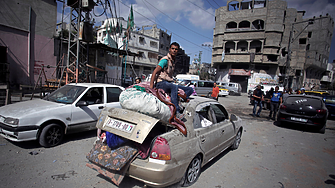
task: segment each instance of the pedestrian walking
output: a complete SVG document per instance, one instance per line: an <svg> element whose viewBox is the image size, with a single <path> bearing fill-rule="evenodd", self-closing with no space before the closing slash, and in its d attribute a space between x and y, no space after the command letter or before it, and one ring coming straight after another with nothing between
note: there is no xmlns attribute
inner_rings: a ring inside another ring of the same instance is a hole
<svg viewBox="0 0 335 188"><path fill-rule="evenodd" d="M262 89L261 91L261 86L260 83L254 91L253 94L254 101L253 114L254 118L255 116L260 117L260 115L262 108L262 101L264 101L264 95ZM257 106L259 106L259 110L258 111L256 115Z"/></svg>
<svg viewBox="0 0 335 188"><path fill-rule="evenodd" d="M211 98L217 100L218 100L219 91L219 87L217 87L217 85L214 81L214 86L212 90Z"/></svg>
<svg viewBox="0 0 335 188"><path fill-rule="evenodd" d="M277 90L279 90L279 86L277 86L276 85L275 90L270 97L271 97L270 107L270 111L269 118L272 118L270 119L275 120L276 114L278 110L278 107L281 105L282 101L282 94ZM273 113L273 118L272 116Z"/></svg>

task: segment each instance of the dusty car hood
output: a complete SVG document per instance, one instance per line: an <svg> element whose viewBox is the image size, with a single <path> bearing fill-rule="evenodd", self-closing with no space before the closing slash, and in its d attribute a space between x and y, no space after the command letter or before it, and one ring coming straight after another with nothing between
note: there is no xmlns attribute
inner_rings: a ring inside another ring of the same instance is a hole
<svg viewBox="0 0 335 188"><path fill-rule="evenodd" d="M142 144L145 139L151 130L156 124L160 120L137 112L135 112L130 110L117 108L105 108L101 113L98 121L96 127L101 129L112 133L125 138ZM109 120L116 121L115 126L108 124ZM117 125L119 122L125 123ZM128 128L121 128L126 126Z"/></svg>
<svg viewBox="0 0 335 188"><path fill-rule="evenodd" d="M44 100L40 99L35 99L37 100L31 100L23 102L19 102L14 104L7 105L0 107L0 115L7 117L18 118L31 114L41 112L46 110L49 109L65 105L65 104L58 103Z"/></svg>

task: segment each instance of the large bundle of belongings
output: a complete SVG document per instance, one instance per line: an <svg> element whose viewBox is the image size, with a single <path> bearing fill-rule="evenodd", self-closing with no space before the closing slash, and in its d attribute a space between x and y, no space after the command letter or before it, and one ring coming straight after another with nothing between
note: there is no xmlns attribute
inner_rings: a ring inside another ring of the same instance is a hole
<svg viewBox="0 0 335 188"><path fill-rule="evenodd" d="M117 185L120 184L131 162L137 157L144 158L148 157L150 148L151 141L147 140L140 144L126 139L109 132L106 132L99 136L98 139L91 150L86 156L89 161L86 166L97 171L108 178ZM175 116L176 109L169 99L169 95L165 93L162 89L153 89L149 88L150 82L143 82L138 84L130 86L120 94L119 101L122 108L125 109L151 116L161 121L176 127L182 134L186 135L187 131L183 122ZM183 90L179 90L180 95L185 96ZM152 133L154 138L157 134L153 130Z"/></svg>

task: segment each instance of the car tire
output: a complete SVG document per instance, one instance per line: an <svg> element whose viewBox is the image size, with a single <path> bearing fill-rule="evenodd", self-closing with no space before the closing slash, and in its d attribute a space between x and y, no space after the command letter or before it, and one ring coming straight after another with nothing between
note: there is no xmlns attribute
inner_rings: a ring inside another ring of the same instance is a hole
<svg viewBox="0 0 335 188"><path fill-rule="evenodd" d="M243 131L239 130L232 145L231 144L231 149L234 150L238 149L239 146L241 141L242 132Z"/></svg>
<svg viewBox="0 0 335 188"><path fill-rule="evenodd" d="M39 144L44 147L49 148L47 147L52 147L60 144L61 143L64 136L64 131L62 127L58 124L53 123L48 125L43 128L39 137Z"/></svg>
<svg viewBox="0 0 335 188"><path fill-rule="evenodd" d="M326 122L320 130L319 128L319 133L324 134L325 134L326 124Z"/></svg>
<svg viewBox="0 0 335 188"><path fill-rule="evenodd" d="M202 161L200 156L198 154L191 162L188 167L180 183L182 187L186 187L190 186L196 182L200 175L201 171L201 163Z"/></svg>

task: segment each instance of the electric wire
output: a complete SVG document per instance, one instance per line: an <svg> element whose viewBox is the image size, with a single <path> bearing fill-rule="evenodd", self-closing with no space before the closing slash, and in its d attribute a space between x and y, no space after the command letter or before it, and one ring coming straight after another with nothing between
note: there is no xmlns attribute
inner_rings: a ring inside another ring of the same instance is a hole
<svg viewBox="0 0 335 188"><path fill-rule="evenodd" d="M216 8L208 1L210 0L206 0L210 6L214 8L215 10Z"/></svg>
<svg viewBox="0 0 335 188"><path fill-rule="evenodd" d="M189 0L186 0L189 2L201 9L215 17L215 15L211 13L199 6Z"/></svg>
<svg viewBox="0 0 335 188"><path fill-rule="evenodd" d="M218 7L220 8L221 6L214 0L213 0Z"/></svg>
<svg viewBox="0 0 335 188"><path fill-rule="evenodd" d="M186 39L183 37L171 31L172 34L173 33L175 35L188 42L205 50L209 51L211 51L206 48L202 47L202 46L195 43L187 39ZM135 12L145 18L153 23L154 23L165 29L165 30L170 31L170 30L163 26L164 25L156 24L158 23L140 13L138 11L134 10ZM129 8L130 8L129 6L124 3L120 0L118 0L120 3Z"/></svg>
<svg viewBox="0 0 335 188"><path fill-rule="evenodd" d="M184 25L179 22L176 21L166 14L154 6L146 0L143 0L146 2L154 8L169 18L180 25L192 32L197 34L205 38L212 40L212 38L210 38L199 33L190 29Z"/></svg>

